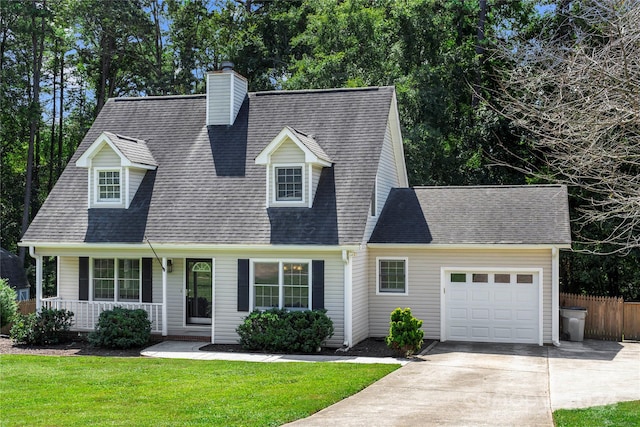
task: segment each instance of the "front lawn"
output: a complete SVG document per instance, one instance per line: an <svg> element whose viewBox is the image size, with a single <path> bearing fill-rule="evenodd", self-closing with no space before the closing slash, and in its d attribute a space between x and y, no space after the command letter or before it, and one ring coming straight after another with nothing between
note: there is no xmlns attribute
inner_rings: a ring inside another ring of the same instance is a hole
<svg viewBox="0 0 640 427"><path fill-rule="evenodd" d="M257 363L137 358L71 357L1 355L0 360L0 426L76 426L99 425L171 426L180 425L235 426L274 426L305 417L360 390L396 369L399 365L387 365L328 363Z"/></svg>
<svg viewBox="0 0 640 427"><path fill-rule="evenodd" d="M558 410L553 413L554 420L557 427L581 427L602 426L631 427L640 426L640 401L628 401L609 405L580 409L564 410Z"/></svg>

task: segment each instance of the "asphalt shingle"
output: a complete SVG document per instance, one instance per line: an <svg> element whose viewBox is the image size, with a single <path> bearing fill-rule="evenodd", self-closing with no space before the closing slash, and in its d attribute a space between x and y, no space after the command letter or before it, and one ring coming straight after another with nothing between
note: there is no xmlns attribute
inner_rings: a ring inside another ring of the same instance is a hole
<svg viewBox="0 0 640 427"><path fill-rule="evenodd" d="M157 243L258 244L359 244L362 240L368 215L369 204L393 95L393 87L249 93L233 126L205 126L205 97L201 95L166 97L125 98L111 100L105 105L36 217L23 237L23 242L95 242L126 243L143 242L144 236ZM266 167L255 164L254 159L285 126L302 130L321 144L322 150L335 164L324 170L312 209L265 208ZM129 209L87 209L87 169L75 167L75 161L103 131L143 141L158 167L156 171L148 171Z"/></svg>
<svg viewBox="0 0 640 427"><path fill-rule="evenodd" d="M569 220L567 190L565 186L555 185L531 186L427 187L392 189L369 243L452 244L570 244L571 240Z"/></svg>

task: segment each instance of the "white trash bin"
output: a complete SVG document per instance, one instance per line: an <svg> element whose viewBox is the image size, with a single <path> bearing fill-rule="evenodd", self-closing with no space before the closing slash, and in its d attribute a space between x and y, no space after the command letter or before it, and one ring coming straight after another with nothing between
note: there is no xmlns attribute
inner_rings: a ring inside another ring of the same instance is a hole
<svg viewBox="0 0 640 427"><path fill-rule="evenodd" d="M563 332L568 335L569 341L583 341L584 337L585 317L586 319L587 311L585 307L561 307L560 311L561 311L562 324Z"/></svg>

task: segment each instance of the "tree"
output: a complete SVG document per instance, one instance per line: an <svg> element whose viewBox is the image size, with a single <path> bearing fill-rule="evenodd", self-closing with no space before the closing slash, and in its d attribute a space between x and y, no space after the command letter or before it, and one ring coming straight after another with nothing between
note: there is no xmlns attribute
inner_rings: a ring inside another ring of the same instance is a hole
<svg viewBox="0 0 640 427"><path fill-rule="evenodd" d="M640 247L640 28L640 3L611 0L593 0L573 3L557 12L562 21L556 29L529 40L513 39L499 52L510 66L502 68L502 87L496 93L495 108L523 129L522 136L536 151L539 164L529 163L531 173L544 180L566 184L574 188L573 194L578 200L575 232L587 250L596 252L625 253Z"/></svg>

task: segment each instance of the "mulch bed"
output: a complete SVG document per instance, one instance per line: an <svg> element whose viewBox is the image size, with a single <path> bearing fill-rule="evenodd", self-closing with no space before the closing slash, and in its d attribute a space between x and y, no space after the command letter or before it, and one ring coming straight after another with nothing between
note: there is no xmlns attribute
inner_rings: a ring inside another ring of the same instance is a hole
<svg viewBox="0 0 640 427"><path fill-rule="evenodd" d="M363 357L399 357L394 351L388 348L383 338L369 338L348 349L322 348L320 352L311 354L318 355L358 356ZM210 344L200 348L201 351L226 352L247 353L248 351L244 349L238 344ZM432 340L424 340L421 350L418 354L435 341ZM256 350L254 353L263 353Z"/></svg>
<svg viewBox="0 0 640 427"><path fill-rule="evenodd" d="M94 356L117 357L140 357L140 352L143 348L129 349L125 350L94 347L86 341L83 336L65 343L45 346L31 346L15 344L6 336L0 336L0 354L52 355L57 356ZM398 357L395 353L386 346L383 338L368 338L348 350L328 348L324 348L318 353L312 353L318 355L335 355L369 357ZM200 348L201 351L247 353L239 344L210 344ZM431 344L434 340L425 340L421 351ZM148 345L158 343L154 342Z"/></svg>

